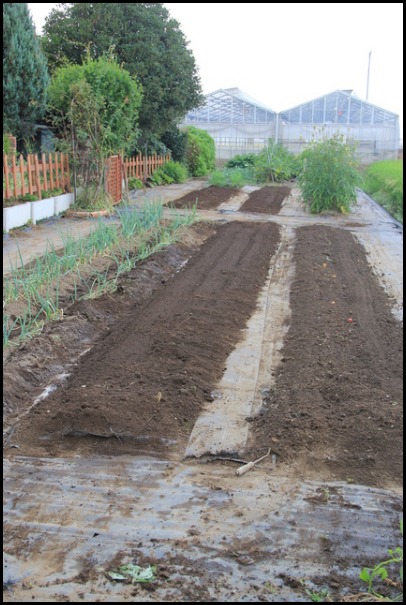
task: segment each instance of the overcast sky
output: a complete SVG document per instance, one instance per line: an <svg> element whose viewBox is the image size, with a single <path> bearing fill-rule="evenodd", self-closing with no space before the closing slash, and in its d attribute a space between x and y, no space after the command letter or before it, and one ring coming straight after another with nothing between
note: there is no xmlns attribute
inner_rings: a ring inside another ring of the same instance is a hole
<svg viewBox="0 0 406 605"><path fill-rule="evenodd" d="M179 22L197 62L204 94L222 88L237 87L277 112L287 109L338 89L352 89L361 98L366 99L369 55L370 51L369 102L399 114L403 125L403 3L309 3L305 4L259 3L164 3L173 18ZM28 3L38 33L41 33L46 16L58 4L52 3Z"/></svg>

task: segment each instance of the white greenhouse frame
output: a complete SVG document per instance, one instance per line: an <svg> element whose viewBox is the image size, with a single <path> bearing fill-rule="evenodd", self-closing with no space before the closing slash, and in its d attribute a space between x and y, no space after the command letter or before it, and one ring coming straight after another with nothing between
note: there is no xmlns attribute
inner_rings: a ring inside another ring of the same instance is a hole
<svg viewBox="0 0 406 605"><path fill-rule="evenodd" d="M257 153L265 147L271 137L295 154L300 153L311 139L340 132L350 142L354 144L356 154L362 162L367 163L379 159L396 158L400 145L399 116L359 98L350 90L338 90L278 113L267 107L237 88L218 89L207 95L204 105L187 113L182 125L193 125L208 132L215 139L217 159L228 159L240 153Z"/></svg>

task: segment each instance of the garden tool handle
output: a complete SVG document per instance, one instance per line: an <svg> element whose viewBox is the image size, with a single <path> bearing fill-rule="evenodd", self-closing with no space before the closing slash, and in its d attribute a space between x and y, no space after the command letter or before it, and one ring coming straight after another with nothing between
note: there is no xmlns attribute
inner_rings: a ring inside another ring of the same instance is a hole
<svg viewBox="0 0 406 605"><path fill-rule="evenodd" d="M238 476L242 475L247 472L251 469L253 468L255 463L251 461L251 462L248 463L240 467L236 470L236 475Z"/></svg>

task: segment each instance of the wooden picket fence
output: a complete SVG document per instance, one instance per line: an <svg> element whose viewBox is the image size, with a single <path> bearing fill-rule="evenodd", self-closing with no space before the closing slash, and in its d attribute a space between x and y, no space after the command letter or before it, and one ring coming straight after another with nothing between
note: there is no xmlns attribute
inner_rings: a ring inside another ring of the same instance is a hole
<svg viewBox="0 0 406 605"><path fill-rule="evenodd" d="M153 174L155 170L163 165L170 160L170 156L159 156L155 154L148 156L143 156L140 154L132 158L124 158L123 160L125 171L127 178L136 178L144 181Z"/></svg>
<svg viewBox="0 0 406 605"><path fill-rule="evenodd" d="M40 156L30 153L25 161L22 155L17 158L15 154L3 155L3 199L16 198L29 194L34 195L41 199L43 192L55 189L60 189L71 192L71 184L68 154L58 153L44 153ZM132 158L121 158L121 156L113 156L107 160L107 187L112 193L115 201L121 200L121 172L124 179L135 178L145 181L157 168L162 166L171 159L169 155L163 156L154 155L146 156L140 154ZM116 164L120 161L120 167Z"/></svg>
<svg viewBox="0 0 406 605"><path fill-rule="evenodd" d="M40 200L42 197L42 193L54 189L62 189L67 192L71 191L70 178L69 159L67 154L59 153L42 154L39 158L36 154L29 154L26 161L21 154L18 159L15 154L7 155L3 153L3 199L20 197L27 194L36 195Z"/></svg>

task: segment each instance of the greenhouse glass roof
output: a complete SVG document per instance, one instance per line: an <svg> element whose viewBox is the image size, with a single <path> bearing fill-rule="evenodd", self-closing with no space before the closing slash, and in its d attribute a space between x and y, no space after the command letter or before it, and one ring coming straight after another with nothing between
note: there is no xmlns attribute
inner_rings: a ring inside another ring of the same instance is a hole
<svg viewBox="0 0 406 605"><path fill-rule="evenodd" d="M359 98L350 91L346 90L338 90L280 113L282 120L288 123L307 124L339 124L388 125L396 124L398 119L398 115L385 110Z"/></svg>
<svg viewBox="0 0 406 605"><path fill-rule="evenodd" d="M275 121L276 113L237 88L232 88L228 89L220 89L210 94L206 95L206 101L203 106L188 112L184 121L189 124L198 123L218 123L241 124L270 124Z"/></svg>

